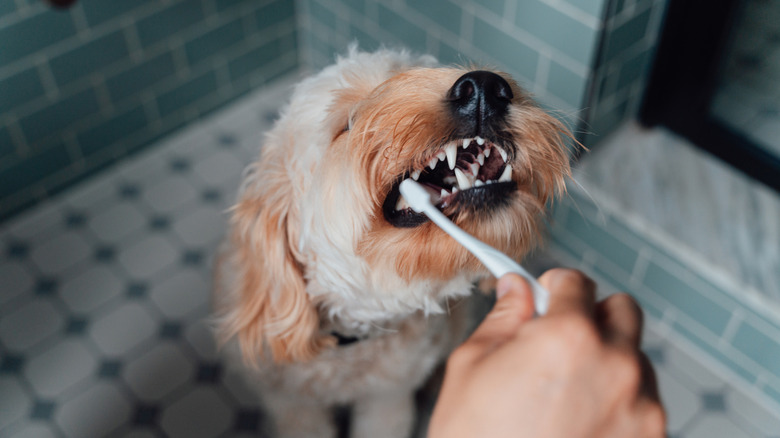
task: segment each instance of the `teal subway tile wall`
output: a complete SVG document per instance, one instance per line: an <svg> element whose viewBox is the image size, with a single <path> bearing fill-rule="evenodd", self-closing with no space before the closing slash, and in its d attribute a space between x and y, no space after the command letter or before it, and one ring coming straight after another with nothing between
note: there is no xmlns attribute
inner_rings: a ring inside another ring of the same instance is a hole
<svg viewBox="0 0 780 438"><path fill-rule="evenodd" d="M125 1L79 0L71 9L53 10L42 1L0 1L0 182L0 219L46 198L173 131L205 115L256 88L299 69L295 2L284 0L213 0Z"/></svg>

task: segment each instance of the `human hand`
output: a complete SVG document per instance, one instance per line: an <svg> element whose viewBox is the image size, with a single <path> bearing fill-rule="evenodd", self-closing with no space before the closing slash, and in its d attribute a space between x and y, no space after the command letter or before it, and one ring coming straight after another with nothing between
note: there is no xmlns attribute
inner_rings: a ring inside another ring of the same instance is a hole
<svg viewBox="0 0 780 438"><path fill-rule="evenodd" d="M507 274L498 281L496 306L468 340L453 353L448 361L443 386L431 420L428 437L433 438L487 437L580 438L628 437L647 438L665 436L665 415L659 400L654 374L648 360L639 350L643 315L634 300L625 294L617 294L595 303L595 284L583 274L575 270L554 269L541 276L538 281L551 293L549 312L544 316L534 319L533 297L529 286L519 275Z"/></svg>

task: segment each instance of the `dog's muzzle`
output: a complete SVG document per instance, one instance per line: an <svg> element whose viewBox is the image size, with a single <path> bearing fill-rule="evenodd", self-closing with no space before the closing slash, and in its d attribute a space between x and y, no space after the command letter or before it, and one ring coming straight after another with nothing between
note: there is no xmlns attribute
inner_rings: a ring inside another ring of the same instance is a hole
<svg viewBox="0 0 780 438"><path fill-rule="evenodd" d="M496 121L500 121L504 119L513 95L510 85L500 75L487 71L472 71L461 76L455 83L449 91L447 97L453 118L458 127L457 136L464 138L479 137L491 139L496 137L495 132Z"/></svg>

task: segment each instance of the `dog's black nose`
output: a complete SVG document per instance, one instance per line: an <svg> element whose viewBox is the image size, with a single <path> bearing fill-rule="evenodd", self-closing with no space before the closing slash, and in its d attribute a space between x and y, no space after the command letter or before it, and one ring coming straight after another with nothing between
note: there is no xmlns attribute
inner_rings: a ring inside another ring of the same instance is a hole
<svg viewBox="0 0 780 438"><path fill-rule="evenodd" d="M491 127L491 123L503 119L513 95L510 85L500 75L487 71L472 71L460 77L448 92L448 100L457 122L461 127L467 130L466 135L486 135Z"/></svg>

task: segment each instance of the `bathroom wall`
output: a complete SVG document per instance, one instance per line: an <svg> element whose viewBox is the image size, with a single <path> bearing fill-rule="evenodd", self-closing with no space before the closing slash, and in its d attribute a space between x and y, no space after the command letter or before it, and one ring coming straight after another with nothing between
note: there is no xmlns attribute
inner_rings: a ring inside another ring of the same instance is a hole
<svg viewBox="0 0 780 438"><path fill-rule="evenodd" d="M0 182L0 220L94 173L256 88L298 69L294 1L282 0L80 0L68 10L54 10L41 0L1 0L0 5Z"/></svg>

